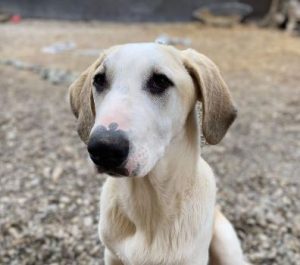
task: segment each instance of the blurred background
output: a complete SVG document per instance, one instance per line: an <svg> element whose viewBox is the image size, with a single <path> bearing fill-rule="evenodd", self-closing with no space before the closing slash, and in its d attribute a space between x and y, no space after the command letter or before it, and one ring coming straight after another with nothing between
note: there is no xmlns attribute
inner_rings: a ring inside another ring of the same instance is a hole
<svg viewBox="0 0 300 265"><path fill-rule="evenodd" d="M131 42L150 42L157 41L183 49L191 47L207 55L218 65L239 107L239 116L222 143L216 146L203 145L203 155L217 174L218 202L237 230L246 256L254 264L297 265L300 260L300 97L300 41L299 36L300 4L298 0L227 1L181 0L155 0L151 1L121 0L112 1L102 0L52 0L0 0L0 264L103 264L103 250L97 234L99 196L103 179L93 171L87 160L87 153L76 132L76 122L71 113L67 99L68 86L86 67L94 61L102 50L112 45Z"/></svg>

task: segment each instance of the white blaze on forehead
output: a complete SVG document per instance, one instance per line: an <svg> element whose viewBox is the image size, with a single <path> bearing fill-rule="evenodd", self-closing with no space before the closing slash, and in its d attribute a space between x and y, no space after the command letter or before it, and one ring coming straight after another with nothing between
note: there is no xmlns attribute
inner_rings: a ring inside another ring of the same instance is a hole
<svg viewBox="0 0 300 265"><path fill-rule="evenodd" d="M117 50L108 55L104 63L106 67L115 78L124 80L128 79L141 80L141 78L145 78L154 70L165 73L167 75L172 78L176 76L176 72L179 68L173 62L177 61L175 57L171 56L161 45L152 43L144 43L142 44L128 44L121 47ZM170 63L173 63L171 67Z"/></svg>

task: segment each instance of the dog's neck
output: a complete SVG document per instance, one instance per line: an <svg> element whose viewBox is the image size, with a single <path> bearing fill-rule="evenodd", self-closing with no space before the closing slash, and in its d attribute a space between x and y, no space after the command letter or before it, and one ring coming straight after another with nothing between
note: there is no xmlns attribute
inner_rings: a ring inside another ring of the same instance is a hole
<svg viewBox="0 0 300 265"><path fill-rule="evenodd" d="M124 213L136 226L142 227L151 235L159 222L167 222L181 210L182 196L189 197L189 192L193 187L195 183L195 179L200 149L198 128L197 124L196 111L194 110L190 113L185 126L187 126L186 130L181 130L185 133L178 135L172 140L172 144L167 149L165 155L157 164L155 168L146 176L142 178L122 178L120 185L125 188L121 190L125 193L121 195L125 201L126 205L131 204L130 207L124 208L131 212Z"/></svg>

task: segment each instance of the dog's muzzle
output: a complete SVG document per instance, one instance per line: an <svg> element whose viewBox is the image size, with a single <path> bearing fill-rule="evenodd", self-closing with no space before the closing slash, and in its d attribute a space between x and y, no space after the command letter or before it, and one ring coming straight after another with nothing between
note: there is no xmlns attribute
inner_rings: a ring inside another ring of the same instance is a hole
<svg viewBox="0 0 300 265"><path fill-rule="evenodd" d="M129 141L125 132L121 130L117 130L115 126L111 126L107 129L106 127L102 126L97 126L90 136L88 144L88 150L90 157L96 166L100 173L105 173L109 174L113 176L127 176L129 175L128 171L125 166L129 152Z"/></svg>

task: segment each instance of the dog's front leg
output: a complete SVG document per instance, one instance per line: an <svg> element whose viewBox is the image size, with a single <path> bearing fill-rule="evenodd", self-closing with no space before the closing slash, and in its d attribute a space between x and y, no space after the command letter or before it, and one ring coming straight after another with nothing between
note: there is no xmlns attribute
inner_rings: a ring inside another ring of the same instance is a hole
<svg viewBox="0 0 300 265"><path fill-rule="evenodd" d="M210 261L209 265L249 265L244 259L242 251L239 240L235 231L233 227L227 218L216 208L215 215L213 235L210 248Z"/></svg>
<svg viewBox="0 0 300 265"><path fill-rule="evenodd" d="M112 253L106 248L105 247L104 257L105 265L125 265Z"/></svg>

